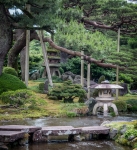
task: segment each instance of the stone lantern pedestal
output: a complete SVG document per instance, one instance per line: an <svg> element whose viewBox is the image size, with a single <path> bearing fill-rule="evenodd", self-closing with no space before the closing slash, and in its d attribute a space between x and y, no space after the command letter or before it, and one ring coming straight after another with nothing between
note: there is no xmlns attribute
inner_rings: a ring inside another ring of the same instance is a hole
<svg viewBox="0 0 137 150"><path fill-rule="evenodd" d="M103 107L103 114L104 116L108 116L108 107L112 107L116 115L118 115L118 111L116 105L113 103L112 103L114 99L116 98L112 97L112 92L111 94L112 89L122 89L124 88L118 85L108 83L110 82L108 81L105 81L101 82L101 84L98 84L91 87L89 88L94 88L99 90L98 98L97 96L95 100L97 101L97 102L94 107L93 110L93 115L96 115L97 113L98 106L99 107Z"/></svg>

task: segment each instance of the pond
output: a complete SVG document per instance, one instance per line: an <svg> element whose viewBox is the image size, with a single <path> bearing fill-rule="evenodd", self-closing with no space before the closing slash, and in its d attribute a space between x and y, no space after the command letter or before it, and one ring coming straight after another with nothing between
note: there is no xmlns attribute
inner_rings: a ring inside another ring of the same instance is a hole
<svg viewBox="0 0 137 150"><path fill-rule="evenodd" d="M137 120L137 115L135 114L125 114L117 117L105 117L105 118L100 115L96 116L81 117L71 118L53 118L49 117L36 119L27 119L16 121L6 121L0 122L0 125L9 125L13 124L20 125L29 125L42 127L43 126L67 126L80 127L91 126L100 125L102 122L107 121L126 121ZM118 144L113 141L103 140L97 140L99 141L94 140L92 141L72 142L60 141L56 141L48 143L32 143L25 146L16 146L13 148L10 149L12 150L55 150L98 150L131 150L131 148L122 146Z"/></svg>

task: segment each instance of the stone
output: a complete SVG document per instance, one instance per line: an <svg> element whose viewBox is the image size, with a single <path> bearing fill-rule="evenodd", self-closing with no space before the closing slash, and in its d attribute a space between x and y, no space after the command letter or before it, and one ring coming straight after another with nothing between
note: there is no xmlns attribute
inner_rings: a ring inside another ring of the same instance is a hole
<svg viewBox="0 0 137 150"><path fill-rule="evenodd" d="M96 101L92 96L90 99L85 102L85 103L88 107L89 111L89 113L93 111L93 108L96 103Z"/></svg>
<svg viewBox="0 0 137 150"><path fill-rule="evenodd" d="M110 129L109 135L110 139L114 139L118 132L118 130L114 128L111 130Z"/></svg>
<svg viewBox="0 0 137 150"><path fill-rule="evenodd" d="M107 121L109 120L105 121L99 126L106 126L106 125L111 123L111 121Z"/></svg>
<svg viewBox="0 0 137 150"><path fill-rule="evenodd" d="M136 136L132 135L128 137L129 142L130 141L134 139L135 137Z"/></svg>
<svg viewBox="0 0 137 150"><path fill-rule="evenodd" d="M120 86L121 86L125 89L119 89L119 95L122 96L128 93L128 85L125 83L121 83Z"/></svg>
<svg viewBox="0 0 137 150"><path fill-rule="evenodd" d="M8 150L8 147L7 146L3 144L4 145L0 145L0 150Z"/></svg>
<svg viewBox="0 0 137 150"><path fill-rule="evenodd" d="M76 74L74 74L70 71L66 71L68 72L63 73L63 77L64 75L67 76L71 76L73 80L75 78Z"/></svg>
<svg viewBox="0 0 137 150"><path fill-rule="evenodd" d="M38 80L36 79L40 78L40 74L38 70L37 72L35 72L30 76L30 80Z"/></svg>
<svg viewBox="0 0 137 150"><path fill-rule="evenodd" d="M76 84L81 84L81 79L74 79L73 83Z"/></svg>
<svg viewBox="0 0 137 150"><path fill-rule="evenodd" d="M67 79L72 81L73 84L73 78L69 75Z"/></svg>
<svg viewBox="0 0 137 150"><path fill-rule="evenodd" d="M42 130L38 130L34 132L33 137L33 141L36 142L47 142L48 140L48 136L42 135Z"/></svg>
<svg viewBox="0 0 137 150"><path fill-rule="evenodd" d="M63 74L61 77L62 80L65 81L68 79L68 75Z"/></svg>
<svg viewBox="0 0 137 150"><path fill-rule="evenodd" d="M127 129L126 125L123 125L122 129L120 131L121 134L124 134L125 133Z"/></svg>
<svg viewBox="0 0 137 150"><path fill-rule="evenodd" d="M48 91L48 89L49 81L47 79L44 84L44 91Z"/></svg>
<svg viewBox="0 0 137 150"><path fill-rule="evenodd" d="M122 96L128 93L128 87L126 86L129 86L125 83L121 83L120 86L121 86L125 89L119 89L119 96ZM116 94L116 89L112 89L112 94Z"/></svg>
<svg viewBox="0 0 137 150"><path fill-rule="evenodd" d="M81 136L79 135L74 135L74 141L81 141Z"/></svg>

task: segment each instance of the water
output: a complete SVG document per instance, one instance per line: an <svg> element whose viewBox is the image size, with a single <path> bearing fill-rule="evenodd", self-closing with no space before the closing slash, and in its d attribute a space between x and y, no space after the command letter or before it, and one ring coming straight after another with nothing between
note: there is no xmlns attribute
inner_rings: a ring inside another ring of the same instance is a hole
<svg viewBox="0 0 137 150"><path fill-rule="evenodd" d="M69 126L78 127L91 126L100 125L102 122L107 121L126 121L137 120L137 115L135 114L125 114L127 115L123 115L116 117L110 117L104 118L101 116L96 116L81 117L71 118L53 118L49 117L36 119L28 119L16 121L6 121L0 122L0 125L15 125L13 124L20 125L29 125L42 127L43 126ZM120 145L119 145L113 141L103 140L97 141L93 140L95 141L79 142L60 142L42 143L32 143L28 145L24 146L17 146L10 149L11 150L101 150L130 150L132 149L128 147L124 147Z"/></svg>

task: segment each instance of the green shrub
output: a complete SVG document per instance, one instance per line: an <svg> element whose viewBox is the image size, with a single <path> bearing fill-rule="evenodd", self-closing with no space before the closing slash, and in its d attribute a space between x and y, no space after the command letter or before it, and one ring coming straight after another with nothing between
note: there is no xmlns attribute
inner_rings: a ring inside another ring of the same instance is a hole
<svg viewBox="0 0 137 150"><path fill-rule="evenodd" d="M78 115L74 112L67 112L66 115L71 118L72 117L76 117Z"/></svg>
<svg viewBox="0 0 137 150"><path fill-rule="evenodd" d="M129 84L133 82L133 79L128 75L121 73L119 77L119 81L120 80L124 81L124 83L129 83Z"/></svg>
<svg viewBox="0 0 137 150"><path fill-rule="evenodd" d="M3 73L9 74L13 75L17 77L18 75L17 71L15 69L11 67L4 67L3 69Z"/></svg>
<svg viewBox="0 0 137 150"><path fill-rule="evenodd" d="M73 99L76 97L80 97L81 99L85 97L85 93L86 93L84 89L82 89L82 87L75 84L71 84L73 83L69 80L64 82L62 83L64 84L60 84L55 86L50 90L49 91L48 97L49 96L55 96L59 99L57 100L62 100L63 98L64 102L73 102Z"/></svg>
<svg viewBox="0 0 137 150"><path fill-rule="evenodd" d="M134 99L130 99L126 100L126 102L128 107L128 111L137 111L137 98L136 100Z"/></svg>
<svg viewBox="0 0 137 150"><path fill-rule="evenodd" d="M0 96L0 100L1 99L3 103L13 105L19 106L24 105L27 101L28 103L28 99L32 96L32 92L28 90L24 89L20 90L12 91L3 92Z"/></svg>
<svg viewBox="0 0 137 150"><path fill-rule="evenodd" d="M63 82L62 79L57 76L52 76L53 83L59 83Z"/></svg>
<svg viewBox="0 0 137 150"><path fill-rule="evenodd" d="M127 105L125 101L123 100L116 100L112 102L116 105L116 106L119 112L120 111L126 111L127 109Z"/></svg>
<svg viewBox="0 0 137 150"><path fill-rule="evenodd" d="M44 83L40 83L39 86L39 90L43 91L44 89Z"/></svg>
<svg viewBox="0 0 137 150"><path fill-rule="evenodd" d="M0 94L3 92L10 91L14 91L20 89L26 89L26 85L18 78L12 75L4 73L2 73L2 75L0 77Z"/></svg>
<svg viewBox="0 0 137 150"><path fill-rule="evenodd" d="M48 98L53 100L57 100L59 99L55 96L50 96Z"/></svg>

